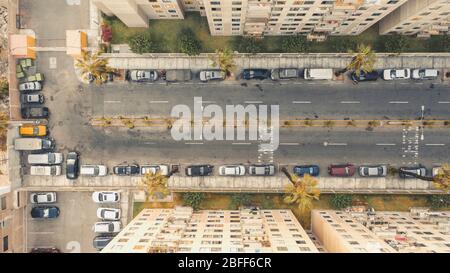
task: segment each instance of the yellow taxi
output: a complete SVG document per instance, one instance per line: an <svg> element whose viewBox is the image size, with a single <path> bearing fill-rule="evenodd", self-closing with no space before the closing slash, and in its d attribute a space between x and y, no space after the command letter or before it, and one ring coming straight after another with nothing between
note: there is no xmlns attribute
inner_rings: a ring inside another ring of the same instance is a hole
<svg viewBox="0 0 450 273"><path fill-rule="evenodd" d="M33 137L46 136L47 134L47 126L45 125L23 125L19 127L19 132L20 136L25 137Z"/></svg>

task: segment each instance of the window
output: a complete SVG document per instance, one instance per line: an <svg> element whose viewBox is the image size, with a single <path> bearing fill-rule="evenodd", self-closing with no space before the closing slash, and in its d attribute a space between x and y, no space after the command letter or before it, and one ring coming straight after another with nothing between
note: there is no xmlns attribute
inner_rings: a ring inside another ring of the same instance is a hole
<svg viewBox="0 0 450 273"><path fill-rule="evenodd" d="M5 210L7 208L6 203L6 196L2 197L1 196L1 201L0 210Z"/></svg>
<svg viewBox="0 0 450 273"><path fill-rule="evenodd" d="M8 242L9 242L8 240L8 236L4 236L6 237L3 237L3 252L4 252L8 251L9 247Z"/></svg>

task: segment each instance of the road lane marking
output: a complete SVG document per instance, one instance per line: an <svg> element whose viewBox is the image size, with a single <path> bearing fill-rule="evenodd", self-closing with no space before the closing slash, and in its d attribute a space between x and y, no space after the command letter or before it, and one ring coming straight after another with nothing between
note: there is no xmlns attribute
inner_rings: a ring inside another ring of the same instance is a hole
<svg viewBox="0 0 450 273"><path fill-rule="evenodd" d="M442 104L450 104L450 101L440 101L437 103Z"/></svg>
<svg viewBox="0 0 450 273"><path fill-rule="evenodd" d="M289 146L295 146L300 144L298 143L280 143L280 145Z"/></svg>
<svg viewBox="0 0 450 273"><path fill-rule="evenodd" d="M232 145L250 145L253 143L232 143Z"/></svg>
<svg viewBox="0 0 450 273"><path fill-rule="evenodd" d="M152 142L144 142L144 144L149 145L153 145L156 143Z"/></svg>
<svg viewBox="0 0 450 273"><path fill-rule="evenodd" d="M292 101L292 103L297 104L309 104L312 102L310 101Z"/></svg>
<svg viewBox="0 0 450 273"><path fill-rule="evenodd" d="M104 103L121 103L121 101L107 100L108 101L104 101Z"/></svg>
<svg viewBox="0 0 450 273"><path fill-rule="evenodd" d="M260 101L246 101L243 103L250 104L260 104L264 102Z"/></svg>
<svg viewBox="0 0 450 273"><path fill-rule="evenodd" d="M380 146L396 146L396 144L394 143L378 143L375 145Z"/></svg>
<svg viewBox="0 0 450 273"><path fill-rule="evenodd" d="M428 146L445 146L445 144L441 144L439 143L437 144L431 143L427 144L424 145Z"/></svg>
<svg viewBox="0 0 450 273"><path fill-rule="evenodd" d="M388 103L393 104L407 104L410 102L406 101L391 101Z"/></svg>
<svg viewBox="0 0 450 273"><path fill-rule="evenodd" d="M342 101L339 103L344 104L358 104L361 102L359 101Z"/></svg>
<svg viewBox="0 0 450 273"><path fill-rule="evenodd" d="M151 103L168 103L168 101L148 101Z"/></svg>
<svg viewBox="0 0 450 273"><path fill-rule="evenodd" d="M202 101L202 103L212 104L217 102L214 101Z"/></svg>
<svg viewBox="0 0 450 273"><path fill-rule="evenodd" d="M201 145L205 143L201 142L187 142L184 144L189 145Z"/></svg>
<svg viewBox="0 0 450 273"><path fill-rule="evenodd" d="M324 142L323 145L326 146L347 146L347 143L334 143Z"/></svg>
<svg viewBox="0 0 450 273"><path fill-rule="evenodd" d="M28 232L28 234L42 234L40 235L47 234L53 234L56 232Z"/></svg>

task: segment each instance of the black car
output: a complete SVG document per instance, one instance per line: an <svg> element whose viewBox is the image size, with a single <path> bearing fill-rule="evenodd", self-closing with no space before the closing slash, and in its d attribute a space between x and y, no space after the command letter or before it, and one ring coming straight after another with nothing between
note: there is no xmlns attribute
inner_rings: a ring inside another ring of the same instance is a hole
<svg viewBox="0 0 450 273"><path fill-rule="evenodd" d="M213 166L211 165L192 165L186 167L185 172L187 176L193 176L191 177L198 176L208 176L212 174L213 170Z"/></svg>
<svg viewBox="0 0 450 273"><path fill-rule="evenodd" d="M138 165L136 164L132 164L134 165L123 165L115 166L113 169L113 173L117 175L135 175L140 174L140 169Z"/></svg>
<svg viewBox="0 0 450 273"><path fill-rule="evenodd" d="M55 206L40 206L36 207L33 207L31 211L31 216L32 218L47 219L51 219L56 218L59 216L60 212L59 208Z"/></svg>
<svg viewBox="0 0 450 273"><path fill-rule="evenodd" d="M379 75L377 71L366 72L362 70L360 71L360 75L358 76L355 71L351 74L351 79L354 81L360 82L361 81L376 81L379 77Z"/></svg>
<svg viewBox="0 0 450 273"><path fill-rule="evenodd" d="M99 235L101 236L96 236L93 240L93 247L97 249L97 250L101 250L108 245L108 243L115 237L113 236L107 236Z"/></svg>
<svg viewBox="0 0 450 273"><path fill-rule="evenodd" d="M43 118L48 118L49 114L49 109L46 107L38 107L28 106L30 107L25 107L21 108L21 112L22 118L26 119Z"/></svg>
<svg viewBox="0 0 450 273"><path fill-rule="evenodd" d="M66 163L66 175L67 179L75 179L78 177L79 167L79 157L77 153L75 152L69 152L67 156Z"/></svg>
<svg viewBox="0 0 450 273"><path fill-rule="evenodd" d="M262 80L266 79L270 77L270 71L267 69L244 69L243 72L243 79L248 80L253 79L257 79Z"/></svg>

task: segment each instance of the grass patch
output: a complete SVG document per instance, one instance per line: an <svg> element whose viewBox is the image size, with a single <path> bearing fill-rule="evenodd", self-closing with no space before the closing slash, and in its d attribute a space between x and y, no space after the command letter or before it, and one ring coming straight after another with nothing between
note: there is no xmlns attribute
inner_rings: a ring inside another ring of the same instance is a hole
<svg viewBox="0 0 450 273"><path fill-rule="evenodd" d="M410 207L425 207L430 206L426 195L353 195L353 200L366 202L377 211L409 211ZM252 206L257 206L263 209L291 209L294 214L302 225L309 230L310 227L310 213L302 214L296 206L283 203L284 194L249 194ZM222 193L205 193L204 201L200 205L200 209L217 209L236 210L238 205L234 204L231 197L234 194ZM182 194L174 194L174 203L147 202L143 203L134 203L133 214L135 217L143 208L172 208L175 206L183 205ZM329 201L333 195L327 194L322 194L319 201L314 201L314 209L333 209ZM450 207L439 209L442 210L450 210Z"/></svg>

